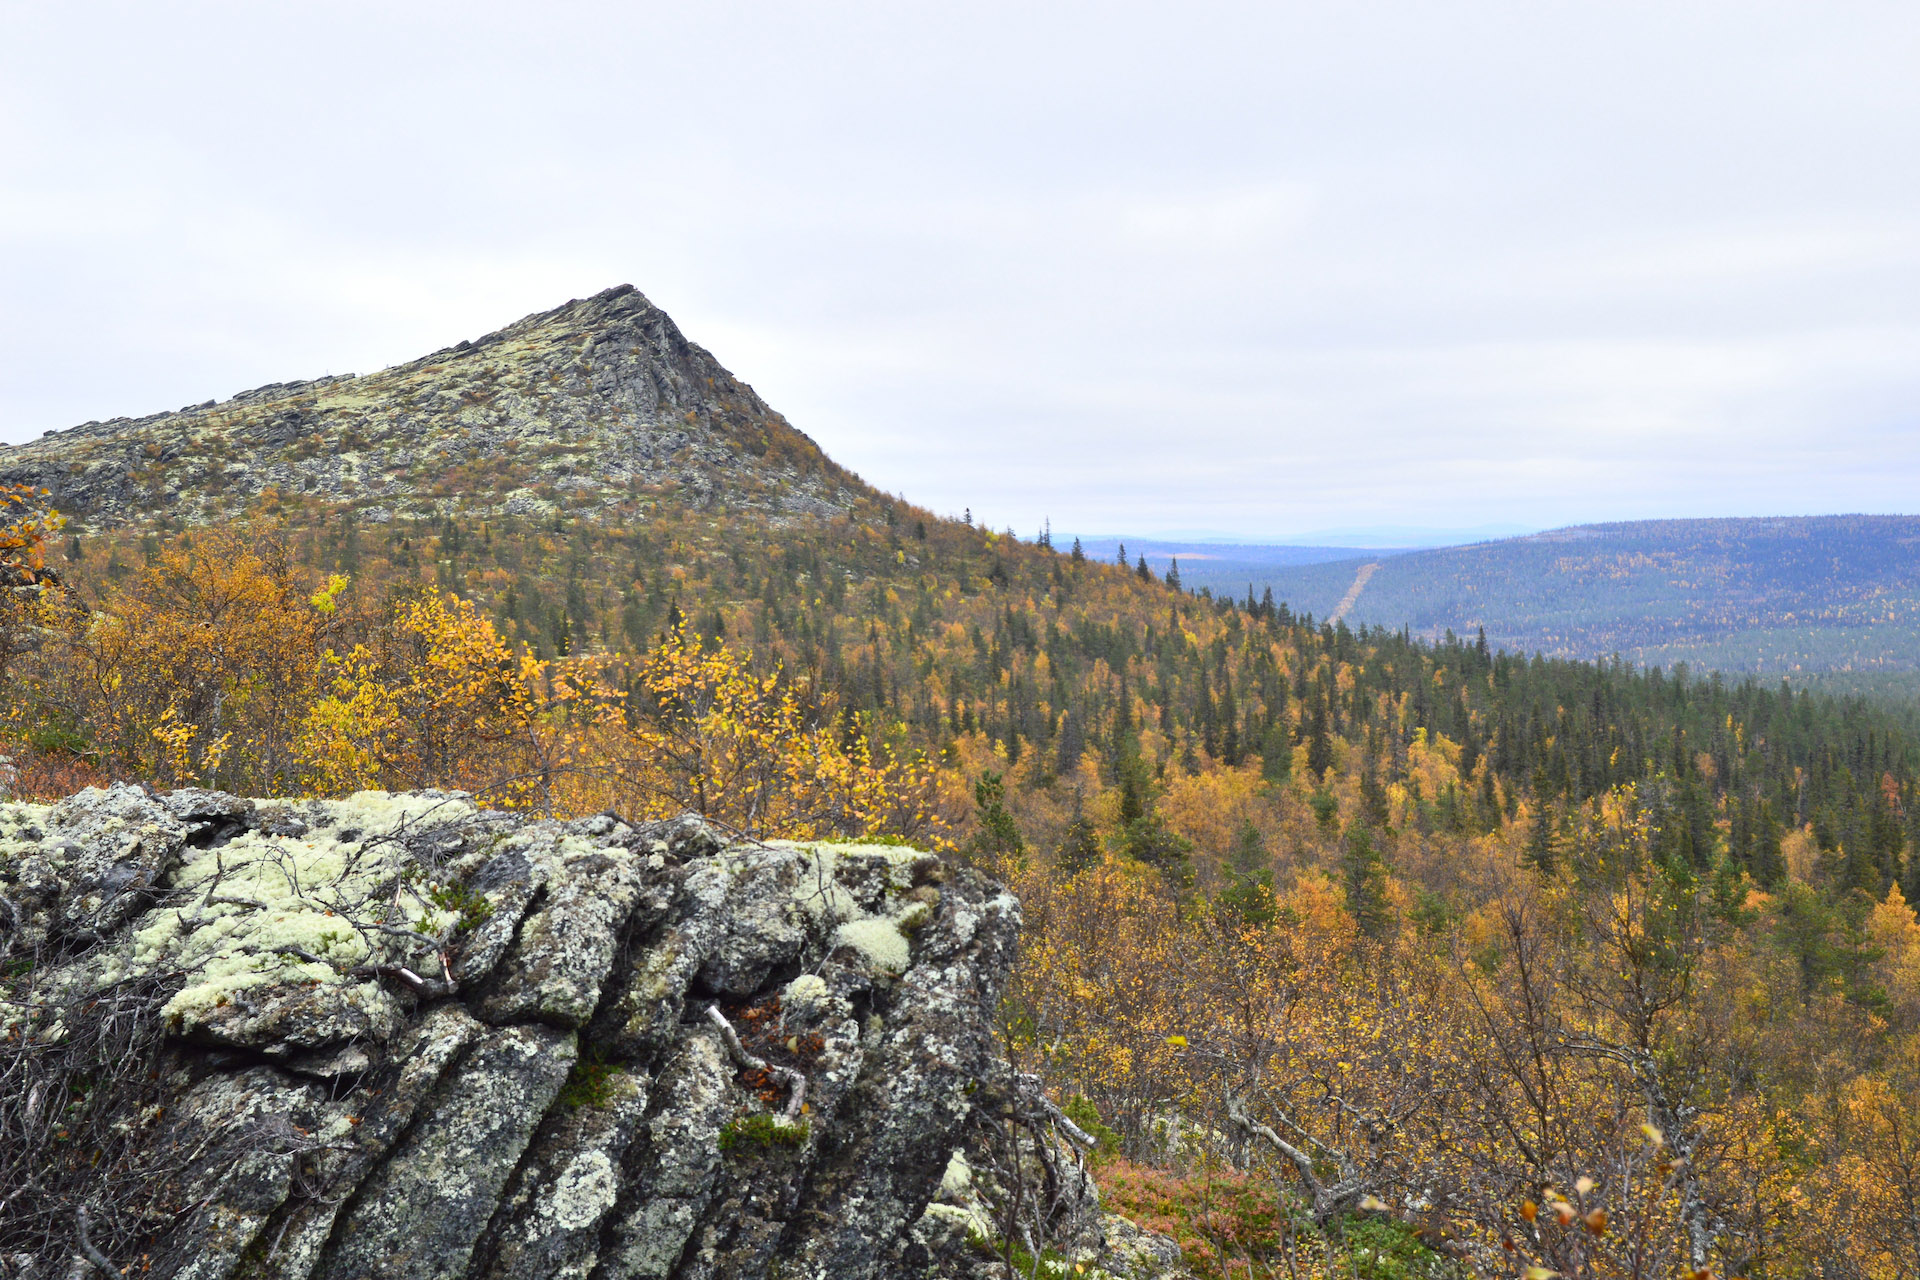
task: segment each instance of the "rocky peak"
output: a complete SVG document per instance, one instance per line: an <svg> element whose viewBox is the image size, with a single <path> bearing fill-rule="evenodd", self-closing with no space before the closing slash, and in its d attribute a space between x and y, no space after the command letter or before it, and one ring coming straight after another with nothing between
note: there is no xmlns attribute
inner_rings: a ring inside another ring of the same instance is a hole
<svg viewBox="0 0 1920 1280"><path fill-rule="evenodd" d="M707 507L752 507L778 512L832 512L868 492L631 286L619 286L375 374L273 384L169 413L93 422L0 451L0 481L50 488L59 507L99 525L127 524L160 515L198 521L234 513L265 497L351 503L375 523L403 514L576 512L665 499Z"/></svg>

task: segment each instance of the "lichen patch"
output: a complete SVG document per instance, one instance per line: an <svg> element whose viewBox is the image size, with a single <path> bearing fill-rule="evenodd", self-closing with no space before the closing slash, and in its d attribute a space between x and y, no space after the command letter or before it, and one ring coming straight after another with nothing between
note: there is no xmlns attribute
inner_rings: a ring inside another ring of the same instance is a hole
<svg viewBox="0 0 1920 1280"><path fill-rule="evenodd" d="M124 965L129 971L180 970L189 975L186 985L166 1004L165 1015L193 1021L251 988L272 984L340 985L356 981L347 972L368 963L418 963L426 942L450 933L458 916L431 901L433 886L394 834L412 822L463 817L472 810L464 801L366 791L325 807L331 821L295 839L248 831L217 848L194 852L172 875L176 898L135 933Z"/></svg>

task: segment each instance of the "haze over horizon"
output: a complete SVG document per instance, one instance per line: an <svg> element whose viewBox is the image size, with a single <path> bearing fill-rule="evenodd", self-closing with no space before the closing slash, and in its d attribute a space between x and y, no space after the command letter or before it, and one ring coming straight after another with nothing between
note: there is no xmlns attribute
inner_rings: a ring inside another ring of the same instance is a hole
<svg viewBox="0 0 1920 1280"><path fill-rule="evenodd" d="M263 383L391 365L629 280L834 456L880 487L996 527L1291 541L1315 531L1553 526L1638 518L1904 510L1920 487L1920 171L1900 160L1920 144L1920 11L1885 6L1388 4L1354 12L1300 5L953 7L420 4L0 6L0 340L0 441L202 401Z"/></svg>

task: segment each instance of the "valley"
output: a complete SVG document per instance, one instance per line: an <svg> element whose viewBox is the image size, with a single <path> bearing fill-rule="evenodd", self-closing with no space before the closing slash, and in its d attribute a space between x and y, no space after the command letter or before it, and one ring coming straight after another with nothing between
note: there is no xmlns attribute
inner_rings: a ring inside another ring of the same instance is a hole
<svg viewBox="0 0 1920 1280"><path fill-rule="evenodd" d="M1485 631L1492 645L1521 652L1591 660L1619 655L1631 663L1721 672L1728 676L1787 676L1797 684L1899 695L1914 692L1920 665L1920 516L1849 516L1653 521L1577 526L1521 537L1456 547L1351 553L1308 562L1264 563L1242 554L1227 575L1211 561L1181 561L1182 580L1220 594L1271 593L1301 612L1409 631L1430 640ZM1351 593L1356 575L1369 561L1380 564L1361 593Z"/></svg>

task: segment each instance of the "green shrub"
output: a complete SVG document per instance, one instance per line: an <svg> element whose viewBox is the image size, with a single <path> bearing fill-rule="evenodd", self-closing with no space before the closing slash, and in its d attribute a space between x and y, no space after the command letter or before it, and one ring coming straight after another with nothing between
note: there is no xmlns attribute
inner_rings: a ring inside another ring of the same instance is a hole
<svg viewBox="0 0 1920 1280"><path fill-rule="evenodd" d="M1096 1140L1096 1153L1105 1156L1116 1154L1120 1146L1120 1138L1116 1131L1105 1125L1099 1112L1091 1101L1080 1095L1075 1095L1061 1108L1067 1118Z"/></svg>
<svg viewBox="0 0 1920 1280"><path fill-rule="evenodd" d="M494 910L492 902L464 884L454 883L437 887L430 892L430 899L436 907L458 915L457 928L460 932L467 932L477 927L492 915Z"/></svg>

